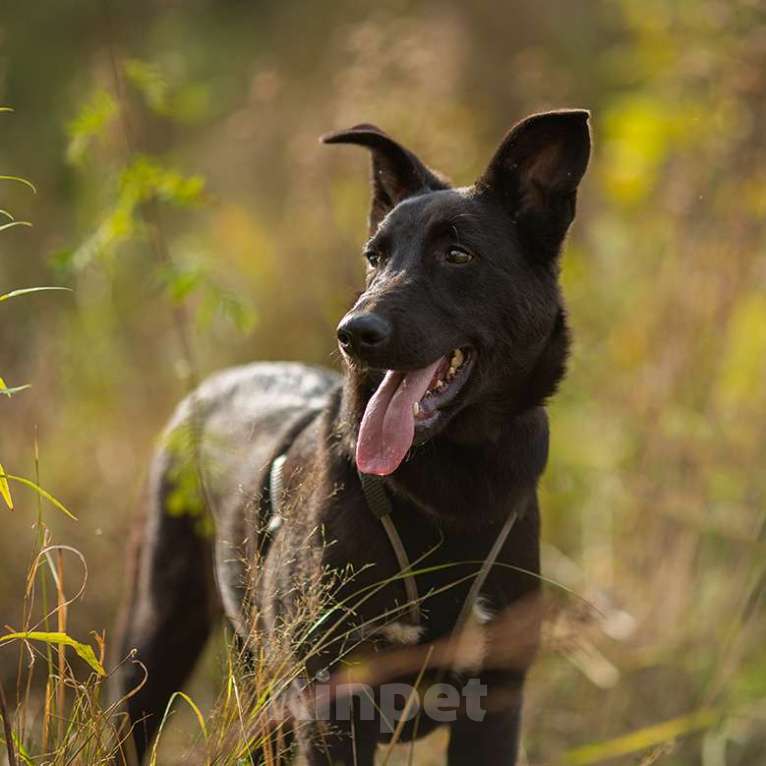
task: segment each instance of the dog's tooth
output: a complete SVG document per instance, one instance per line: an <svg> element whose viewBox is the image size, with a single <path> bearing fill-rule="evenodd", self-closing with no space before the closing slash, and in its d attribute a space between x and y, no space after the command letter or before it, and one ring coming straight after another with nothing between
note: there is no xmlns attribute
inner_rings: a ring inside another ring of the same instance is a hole
<svg viewBox="0 0 766 766"><path fill-rule="evenodd" d="M464 359L464 354L460 349L456 349L453 356L452 364L457 368L463 363Z"/></svg>
<svg viewBox="0 0 766 766"><path fill-rule="evenodd" d="M420 407L418 402L413 403L413 412L414 416L418 416L420 412Z"/></svg>

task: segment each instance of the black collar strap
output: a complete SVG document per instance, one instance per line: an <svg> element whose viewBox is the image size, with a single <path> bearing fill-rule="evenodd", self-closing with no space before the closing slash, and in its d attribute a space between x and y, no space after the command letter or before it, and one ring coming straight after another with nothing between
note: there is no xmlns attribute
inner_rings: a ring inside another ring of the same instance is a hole
<svg viewBox="0 0 766 766"><path fill-rule="evenodd" d="M382 479L376 476L359 472L359 476L368 507L371 511L381 522L396 556L403 579L410 614L414 625L420 625L421 619L418 591L415 579L407 553L401 538L391 517L392 505L387 493Z"/></svg>
<svg viewBox="0 0 766 766"><path fill-rule="evenodd" d="M373 514L380 520L387 534L398 561L403 579L413 624L420 625L421 621L418 592L415 579L406 550L391 517L392 505L385 488L383 481L380 477L359 472L359 476L368 506ZM507 518L471 585L455 626L456 633L460 634L464 629L479 598L481 590L504 545L518 518L518 511L514 508Z"/></svg>
<svg viewBox="0 0 766 766"><path fill-rule="evenodd" d="M392 505L383 484L383 480L376 476L360 473L359 476L367 504L370 510L380 521L387 535L399 565L407 598L407 605L414 625L421 625L421 620L418 592L415 579L405 547L391 517ZM275 458L270 467L269 480L269 496L271 513L267 526L267 534L272 534L281 526L282 520L280 509L284 498L283 473L286 455L282 454Z"/></svg>

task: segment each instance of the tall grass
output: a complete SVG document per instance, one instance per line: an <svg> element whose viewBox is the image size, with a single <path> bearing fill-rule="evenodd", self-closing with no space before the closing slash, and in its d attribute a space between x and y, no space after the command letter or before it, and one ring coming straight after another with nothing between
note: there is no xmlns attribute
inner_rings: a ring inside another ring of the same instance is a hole
<svg viewBox="0 0 766 766"><path fill-rule="evenodd" d="M162 297L141 311L157 295L188 306L193 328L218 313L244 327L253 319L231 286L238 279L257 299L263 323L254 336L192 332L203 367L256 357L325 360L334 320L360 274L355 256L367 202L361 157L341 165L316 151L314 135L364 119L377 121L463 181L472 178L506 125L524 112L565 104L593 105L597 151L562 270L577 341L570 375L553 405L551 465L544 479L545 572L595 604L603 618L569 598L546 608L546 644L527 690L525 737L531 763L757 766L764 762L766 679L764 644L764 372L766 312L763 283L765 190L763 8L751 0L698 0L680 4L623 0L587 5L445 3L388 13L366 1L353 20L340 5L317 14L312 4L224 14L211 2L198 17L161 3L143 17L126 5L123 46L144 61L115 62L145 146L127 146L120 128L125 100L112 87L103 38L79 34L93 22L92 3L45 11L57 21L46 28L33 13L11 14L28 38L40 34L41 45L18 51L8 81L45 69L51 76L19 83L35 116L19 156L56 143L72 105L61 93L85 93L86 104L70 125L69 167L57 167L59 200L51 196L45 241L56 241L63 223L77 220L89 230L81 245L60 253L56 264L83 295L82 310L28 321L23 336L36 355L78 368L68 392L54 379L35 381L45 393L35 410L56 491L77 492L80 526L56 527L46 514L49 502L21 481L41 482L3 443L0 507L15 504L17 516L38 509L57 531L55 542L40 522L29 565L37 570L33 609L27 610L25 588L1 594L20 614L4 632L59 633L59 625L102 658L100 644L74 625L78 614L100 629L119 578L90 578L91 601L57 608L82 585L81 565L74 553L46 546L77 539L92 564L119 569L112 553L85 547L86 530L109 496L124 491L142 458L124 454L126 442L139 454L178 391L169 352L180 346L173 321L159 327ZM21 683L5 681L5 730L16 762L44 763L73 724L79 684L105 683L68 645L28 638L8 640L0 648L4 656L20 651ZM211 713L196 695L206 734L194 715L184 733L196 759L229 762L270 729L270 694L299 670L294 661L271 670L259 655L251 667L229 641L219 659L222 693ZM62 456L88 442L79 433L84 413L101 421L101 493ZM165 720L156 762L189 760L175 742L187 698L178 696ZM180 221L185 236L169 237L170 261L151 250L156 219L143 217L147 202ZM209 114L194 130L178 126L171 112L201 89L210 91ZM218 207L199 177L172 170L192 162L229 198ZM10 377L0 384L4 396L36 396ZM437 747L417 747L417 763L442 762ZM0 212L3 235L20 234L25 225ZM17 438L28 429L11 417L2 435ZM304 46L268 46L297 32ZM0 322L25 303L0 303ZM113 710L115 738L124 737L124 718ZM254 56L253 28L262 29L263 51ZM57 302L68 296L18 296L19 300ZM126 525L115 512L111 528L120 539ZM20 547L15 539L2 541L5 556ZM416 672L423 656L405 657ZM193 224L180 216L193 205Z"/></svg>
<svg viewBox="0 0 766 766"><path fill-rule="evenodd" d="M35 441L35 477L31 479L8 472L0 464L0 496L10 513L16 506L10 485L15 484L34 490L36 500L35 541L24 592L20 599L21 623L16 629L6 626L7 632L0 634L0 651L18 644L18 657L15 688L11 691L0 684L0 716L2 720L2 736L10 766L46 762L52 764L91 764L107 761L116 751L115 707L104 706L104 634L93 633L94 646L74 639L68 633L69 608L82 596L89 578L85 560L75 548L53 544L49 529L43 518L43 501L73 519L74 515L58 500L41 486L39 451ZM40 292L63 290L68 288L46 286L15 289L0 295L0 302ZM0 393L10 398L30 388L29 384L10 386L0 377ZM1 211L8 221L0 227L0 231L16 226L30 226L28 222L15 220L10 212ZM73 558L79 568L76 581L70 571L65 577L65 560ZM0 180L22 183L35 192L34 186L23 178L1 175ZM80 659L73 667L67 647ZM35 680L39 667L44 681L42 688ZM90 672L81 679L83 666ZM13 111L3 106L0 111Z"/></svg>

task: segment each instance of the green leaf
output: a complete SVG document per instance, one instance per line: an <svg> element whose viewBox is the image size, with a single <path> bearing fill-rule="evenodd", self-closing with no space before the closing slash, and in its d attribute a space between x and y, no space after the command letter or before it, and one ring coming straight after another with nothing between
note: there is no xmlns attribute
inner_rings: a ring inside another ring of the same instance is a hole
<svg viewBox="0 0 766 766"><path fill-rule="evenodd" d="M126 77L131 83L142 95L150 108L163 115L167 109L169 88L166 80L158 67L147 62L137 59L130 59L124 63L124 70Z"/></svg>
<svg viewBox="0 0 766 766"><path fill-rule="evenodd" d="M40 496L45 499L73 520L78 520L63 504L49 493L34 482L23 477L9 474L4 472L0 475L0 479L4 478L8 480L14 481L34 490Z"/></svg>
<svg viewBox="0 0 766 766"><path fill-rule="evenodd" d="M67 158L74 163L80 162L84 157L93 140L102 134L117 113L118 109L117 105L110 93L104 90L99 90L91 96L67 127L70 140L67 150Z"/></svg>
<svg viewBox="0 0 766 766"><path fill-rule="evenodd" d="M114 255L118 246L143 232L145 223L139 213L140 206L150 201L173 204L179 207L189 207L199 205L205 202L204 188L206 183L200 175L187 176L166 167L159 160L139 154L121 173L117 200L113 208L107 212L96 229L72 254L66 253L57 259L60 267L80 270L97 258L105 258Z"/></svg>
<svg viewBox="0 0 766 766"><path fill-rule="evenodd" d="M160 276L165 282L168 294L174 303L181 303L201 286L207 278L204 267L197 263L175 264L161 272Z"/></svg>
<svg viewBox="0 0 766 766"><path fill-rule="evenodd" d="M10 510L14 509L10 488L7 479L7 475L2 465L0 463L0 495L3 499Z"/></svg>
<svg viewBox="0 0 766 766"><path fill-rule="evenodd" d="M131 164L125 169L120 180L120 206L131 209L136 205L151 199L175 204L182 207L196 205L202 201L205 183L204 179L198 175L186 176L164 165L157 159L144 155L135 158Z"/></svg>
<svg viewBox="0 0 766 766"><path fill-rule="evenodd" d="M39 641L50 644L69 646L100 676L106 676L106 671L96 657L94 650L90 645L79 642L62 632L27 631L7 634L0 637L0 644L14 640L28 640Z"/></svg>
<svg viewBox="0 0 766 766"><path fill-rule="evenodd" d="M72 292L71 288L54 286L42 286L37 287L18 289L5 294L0 295L0 302L19 296L38 292L51 291L65 291Z"/></svg>
<svg viewBox="0 0 766 766"><path fill-rule="evenodd" d="M126 78L141 95L149 108L161 116L182 122L193 123L203 117L209 110L211 99L210 88L202 83L180 82L178 76L174 76L153 63L136 59L130 59L123 64Z"/></svg>

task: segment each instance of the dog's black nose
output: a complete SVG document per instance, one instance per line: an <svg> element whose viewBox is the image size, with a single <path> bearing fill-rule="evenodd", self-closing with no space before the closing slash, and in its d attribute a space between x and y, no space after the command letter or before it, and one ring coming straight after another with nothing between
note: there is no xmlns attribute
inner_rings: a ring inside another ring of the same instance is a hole
<svg viewBox="0 0 766 766"><path fill-rule="evenodd" d="M344 350L350 353L362 353L380 348L390 338L392 330L390 323L377 313L360 313L348 315L342 320L337 329L337 336L340 344Z"/></svg>

